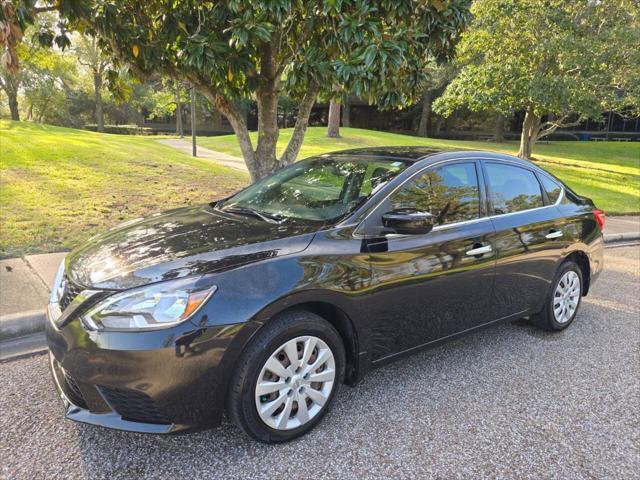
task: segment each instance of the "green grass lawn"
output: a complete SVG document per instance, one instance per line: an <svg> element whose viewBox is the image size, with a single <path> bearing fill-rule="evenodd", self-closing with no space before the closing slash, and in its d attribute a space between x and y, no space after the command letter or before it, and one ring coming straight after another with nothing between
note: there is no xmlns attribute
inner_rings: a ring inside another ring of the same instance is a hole
<svg viewBox="0 0 640 480"><path fill-rule="evenodd" d="M628 142L553 142L536 144L534 155L538 164L556 175L579 193L593 199L597 205L609 214L627 214L640 212L640 143ZM505 153L516 154L518 149L516 141L498 144L488 142L458 141L422 138L368 130L349 128L341 128L342 139L329 139L326 135L326 127L313 127L308 130L299 158L303 158L340 149L379 146L401 146L412 145L468 149L491 150ZM200 145L219 151L240 156L240 150L234 135L217 137L199 137ZM279 152L283 151L291 135L292 129L281 130L278 146ZM255 133L252 138L255 143L256 138Z"/></svg>
<svg viewBox="0 0 640 480"><path fill-rule="evenodd" d="M195 159L160 144L150 138L102 134L22 122L0 121L0 256L5 258L30 253L48 252L69 249L91 236L123 221L156 211L216 199L238 189L247 183L249 176L204 160Z"/></svg>

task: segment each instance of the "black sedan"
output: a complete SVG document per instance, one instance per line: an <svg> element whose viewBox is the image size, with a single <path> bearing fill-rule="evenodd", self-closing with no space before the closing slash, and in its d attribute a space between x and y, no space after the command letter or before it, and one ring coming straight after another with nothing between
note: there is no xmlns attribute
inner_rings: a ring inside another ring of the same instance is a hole
<svg viewBox="0 0 640 480"><path fill-rule="evenodd" d="M536 165L510 156L484 152L436 151L419 148L347 150L300 161L228 198L206 205L169 211L117 226L70 253L59 269L48 308L47 334L53 377L64 402L68 419L136 432L165 433L219 424L224 410L235 424L261 442L281 442L300 436L315 426L327 411L341 383L354 385L367 371L406 354L466 334L496 322L526 317L545 330L558 331L573 323L581 300L603 268L603 214L588 200Z"/></svg>

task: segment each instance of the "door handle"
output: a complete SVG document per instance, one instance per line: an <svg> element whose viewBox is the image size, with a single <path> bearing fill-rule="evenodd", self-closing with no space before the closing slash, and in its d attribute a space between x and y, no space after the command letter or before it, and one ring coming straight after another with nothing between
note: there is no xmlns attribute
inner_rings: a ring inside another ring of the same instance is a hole
<svg viewBox="0 0 640 480"><path fill-rule="evenodd" d="M480 247L471 249L471 250L466 251L466 255L471 256L477 256L492 252L492 248L491 245L488 245Z"/></svg>
<svg viewBox="0 0 640 480"><path fill-rule="evenodd" d="M547 239L553 239L558 238L563 236L563 232L559 230L552 230L544 237Z"/></svg>

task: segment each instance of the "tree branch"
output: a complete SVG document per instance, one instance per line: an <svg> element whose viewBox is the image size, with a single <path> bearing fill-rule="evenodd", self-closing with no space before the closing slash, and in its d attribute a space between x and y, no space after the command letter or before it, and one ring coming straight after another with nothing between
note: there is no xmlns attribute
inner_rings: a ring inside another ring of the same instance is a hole
<svg viewBox="0 0 640 480"><path fill-rule="evenodd" d="M57 1L56 4L49 6L38 7L34 7L33 12L35 14L43 13L58 10L59 6Z"/></svg>
<svg viewBox="0 0 640 480"><path fill-rule="evenodd" d="M321 86L314 84L310 84L307 92L299 104L298 113L292 136L287 146L280 159L281 166L285 166L293 163L296 159L301 147L308 124L311 111Z"/></svg>
<svg viewBox="0 0 640 480"><path fill-rule="evenodd" d="M314 18L309 18L303 26L301 34L294 42L290 42L287 46L290 51L280 59L277 75L281 75L288 64L292 61L295 56L311 36ZM289 28L290 29L294 22L292 21ZM279 49L280 54L284 49Z"/></svg>
<svg viewBox="0 0 640 480"><path fill-rule="evenodd" d="M201 92L211 103L215 108L226 117L234 131L238 140L244 159L253 181L257 180L257 168L255 154L244 116L232 102L224 96L215 90L197 75L188 75L187 77Z"/></svg>
<svg viewBox="0 0 640 480"><path fill-rule="evenodd" d="M582 123L580 117L577 121L565 123L566 119L570 116L565 114L562 118L556 121L547 121L543 123L538 127L538 131L536 134L535 139L538 140L553 133L559 128L565 128L580 125L578 124Z"/></svg>
<svg viewBox="0 0 640 480"><path fill-rule="evenodd" d="M108 39L108 43L112 49L115 56L120 59L131 67L131 69L140 80L145 80L149 78L149 74L143 70L134 62L129 61L123 54L123 53L116 41L112 39Z"/></svg>

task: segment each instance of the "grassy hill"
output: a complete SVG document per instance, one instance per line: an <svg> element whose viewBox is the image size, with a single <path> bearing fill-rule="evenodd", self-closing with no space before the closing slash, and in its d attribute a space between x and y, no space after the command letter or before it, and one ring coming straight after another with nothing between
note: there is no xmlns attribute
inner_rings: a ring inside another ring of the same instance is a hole
<svg viewBox="0 0 640 480"><path fill-rule="evenodd" d="M159 210L208 201L241 188L247 181L246 175L204 160L195 159L160 144L149 138L102 134L31 123L0 121L0 257L11 257L27 253L46 252L69 249L90 236L121 222Z"/></svg>
<svg viewBox="0 0 640 480"><path fill-rule="evenodd" d="M578 192L593 199L599 207L611 214L627 214L640 212L640 143L635 142L553 142L537 144L533 153L539 165L555 174ZM299 158L315 155L341 149L377 146L402 146L411 145L480 150L489 150L516 155L518 148L516 141L497 144L489 142L458 141L422 138L368 130L349 128L341 128L342 139L331 139L326 136L326 127L313 127L308 130ZM241 153L234 135L199 138L200 144L211 149L239 156ZM281 130L278 145L279 152L283 151L292 133L291 129ZM254 133L253 138L254 143L256 138Z"/></svg>

